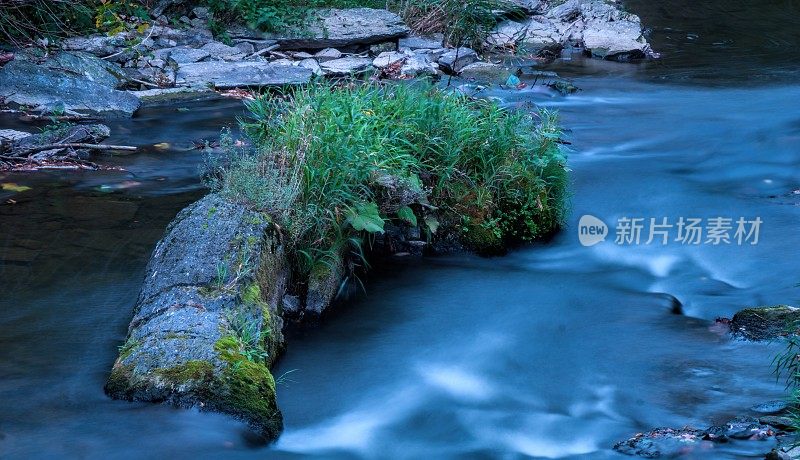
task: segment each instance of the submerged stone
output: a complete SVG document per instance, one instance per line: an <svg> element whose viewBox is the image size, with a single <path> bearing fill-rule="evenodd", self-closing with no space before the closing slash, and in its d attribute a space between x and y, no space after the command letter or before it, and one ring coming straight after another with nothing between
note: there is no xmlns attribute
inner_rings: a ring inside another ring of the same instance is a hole
<svg viewBox="0 0 800 460"><path fill-rule="evenodd" d="M613 446L614 450L623 454L648 458L668 458L689 455L693 457L702 455L709 456L716 445L727 443L732 440L743 441L763 441L769 439L774 440L778 433L772 427L776 425L767 424L753 417L741 416L733 419L722 425L713 426L705 430L700 430L688 427L680 429L666 428L658 428L645 433L639 433L627 440L619 442Z"/></svg>
<svg viewBox="0 0 800 460"><path fill-rule="evenodd" d="M629 439L615 444L613 449L623 454L647 458L672 457L695 451L706 443L703 439L703 431L690 428L677 429L665 428L658 428L646 433L640 433Z"/></svg>

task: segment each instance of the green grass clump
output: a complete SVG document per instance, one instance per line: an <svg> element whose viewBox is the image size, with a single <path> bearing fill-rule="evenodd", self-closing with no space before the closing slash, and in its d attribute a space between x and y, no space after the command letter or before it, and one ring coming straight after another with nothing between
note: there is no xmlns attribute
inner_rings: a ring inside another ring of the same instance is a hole
<svg viewBox="0 0 800 460"><path fill-rule="evenodd" d="M239 341L233 337L227 336L219 339L215 344L215 350L219 359L225 363L219 381L212 386L213 395L210 400L217 408L243 418L253 424L258 426L267 438L274 439L282 429L282 419L275 398L275 381L267 366L262 361L252 361L242 354Z"/></svg>
<svg viewBox="0 0 800 460"><path fill-rule="evenodd" d="M247 104L251 117L242 123L255 148L237 148L227 141L228 157L210 164L209 184L214 190L272 215L295 257L297 271L305 275L321 267L333 266L343 254L350 260L360 260L363 241L373 234L382 233L387 222L420 227L432 240L455 235L478 251L491 252L505 245L533 240L557 229L564 217L566 176L565 161L558 142L560 134L555 114L548 112L531 113L507 110L490 101L475 100L425 84L381 86L362 84L343 86L320 84L297 90L292 96L265 95Z"/></svg>

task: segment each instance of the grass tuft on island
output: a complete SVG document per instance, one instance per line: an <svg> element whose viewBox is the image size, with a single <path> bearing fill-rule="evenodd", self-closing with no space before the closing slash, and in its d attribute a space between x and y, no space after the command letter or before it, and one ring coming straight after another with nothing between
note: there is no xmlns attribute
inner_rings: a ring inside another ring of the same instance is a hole
<svg viewBox="0 0 800 460"><path fill-rule="evenodd" d="M266 94L246 104L251 116L240 123L250 140L247 147L223 134L224 155L209 156L206 178L211 189L269 215L281 230L299 276L349 263L364 262L364 247L389 228L417 227L428 241L458 241L478 253L500 253L508 246L547 236L559 228L565 216L567 174L556 114L545 110L532 113L505 109L491 101L477 100L424 83L383 86L363 83L346 85L316 84L288 94Z"/></svg>

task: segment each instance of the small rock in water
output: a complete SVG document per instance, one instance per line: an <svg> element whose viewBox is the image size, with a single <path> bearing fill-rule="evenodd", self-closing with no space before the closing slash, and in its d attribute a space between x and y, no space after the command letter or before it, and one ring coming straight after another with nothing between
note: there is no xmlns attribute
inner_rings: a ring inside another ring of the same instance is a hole
<svg viewBox="0 0 800 460"><path fill-rule="evenodd" d="M462 78L492 84L502 84L507 81L511 74L509 70L498 64L483 62L476 62L466 66L461 70L460 75Z"/></svg>
<svg viewBox="0 0 800 460"><path fill-rule="evenodd" d="M646 433L640 433L629 439L618 443L614 445L613 449L625 455L640 456L645 458L672 457L691 452L705 444L711 444L702 439L704 433L700 430L685 428L679 430L668 428L659 428Z"/></svg>
<svg viewBox="0 0 800 460"><path fill-rule="evenodd" d="M765 455L765 460L792 460L791 456L785 452L774 449Z"/></svg>
<svg viewBox="0 0 800 460"><path fill-rule="evenodd" d="M755 405L750 408L752 411L764 414L776 414L787 410L789 406L787 402L783 400L774 400Z"/></svg>
<svg viewBox="0 0 800 460"><path fill-rule="evenodd" d="M759 422L763 424L771 426L781 430L792 429L795 423L793 419L789 417L776 415L767 415L759 418Z"/></svg>
<svg viewBox="0 0 800 460"><path fill-rule="evenodd" d="M506 86L513 87L518 87L521 83L520 79L515 75L511 74L513 75L509 75L506 81Z"/></svg>
<svg viewBox="0 0 800 460"><path fill-rule="evenodd" d="M788 325L792 324L800 319L800 309L794 307L783 305L771 307L761 307L747 308L740 311L735 314L731 321L731 331L734 336L755 341L768 340L787 335L797 332L789 330Z"/></svg>
<svg viewBox="0 0 800 460"><path fill-rule="evenodd" d="M752 417L740 416L729 421L724 425L711 427L707 430L706 437L719 442L724 442L726 438L745 440L761 440L769 438L775 434L771 427L760 423L759 420Z"/></svg>

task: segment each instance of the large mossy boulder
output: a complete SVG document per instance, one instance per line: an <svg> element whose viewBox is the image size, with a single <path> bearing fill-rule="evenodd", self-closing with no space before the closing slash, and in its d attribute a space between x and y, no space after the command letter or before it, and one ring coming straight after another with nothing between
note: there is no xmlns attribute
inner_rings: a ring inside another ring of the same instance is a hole
<svg viewBox="0 0 800 460"><path fill-rule="evenodd" d="M800 308L783 305L771 306L747 308L736 313L730 323L731 331L734 336L754 341L769 340L788 335L796 332L796 326L800 320Z"/></svg>
<svg viewBox="0 0 800 460"><path fill-rule="evenodd" d="M282 417L275 400L275 382L269 368L283 348L282 321L277 311L288 277L283 248L268 217L212 194L181 211L168 228L165 237L159 242L147 267L145 279L126 340L113 367L105 389L113 399L170 403L183 407L195 406L232 415L246 422L267 439L275 439L282 429Z"/></svg>

